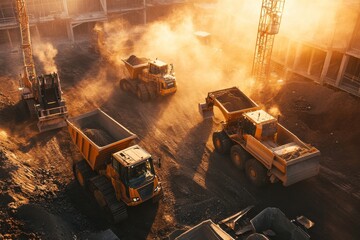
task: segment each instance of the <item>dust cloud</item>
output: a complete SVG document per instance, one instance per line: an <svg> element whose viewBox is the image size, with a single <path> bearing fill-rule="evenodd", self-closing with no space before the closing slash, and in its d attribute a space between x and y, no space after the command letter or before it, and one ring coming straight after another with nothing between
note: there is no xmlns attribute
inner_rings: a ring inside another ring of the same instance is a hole
<svg viewBox="0 0 360 240"><path fill-rule="evenodd" d="M269 114L275 117L280 116L282 116L281 112L278 106L274 105L275 106L269 107L271 108L267 110Z"/></svg>
<svg viewBox="0 0 360 240"><path fill-rule="evenodd" d="M174 64L177 80L179 84L179 89L189 92L205 92L218 89L220 83L225 83L229 87L237 85L243 89L254 87L253 81L248 77L252 65L251 61L254 47L253 43L256 37L259 9L260 5L250 1L237 3L243 8L230 7L224 8L229 0L210 5L210 9L201 5L190 8L183 9L162 20L142 26L131 27L124 21L111 22L96 26L95 31L101 31L99 45L102 56L121 68L123 64L121 60L132 54L153 59L157 58L166 62ZM210 33L209 40L203 39L195 34L198 31L205 31ZM255 4L254 11L249 11ZM239 9L241 14L235 10ZM233 20L235 24L230 24Z"/></svg>
<svg viewBox="0 0 360 240"><path fill-rule="evenodd" d="M47 42L34 42L33 47L34 55L39 59L43 66L45 73L50 73L57 72L57 68L55 62L55 58L58 52L57 50L51 43Z"/></svg>
<svg viewBox="0 0 360 240"><path fill-rule="evenodd" d="M131 26L124 21L118 21L106 23L102 26L97 25L96 29L102 33L102 40L100 46L103 56L109 59L118 66L122 66L121 59L126 58L131 54L146 57L153 59L158 58L166 62L174 64L178 80L182 87L187 87L193 91L204 86L210 90L218 87L220 82L226 87L236 85L249 94L262 88L261 83L254 84L254 80L250 76L260 13L261 1L248 1L223 0L205 4L197 4L174 12L165 19L142 26ZM338 19L338 11L343 0L300 0L298 1L286 1L285 5L280 34L288 38L297 39L310 38L321 42L332 40L335 32L346 32L350 25L354 23L354 14L350 14L349 7L341 6L341 10L347 11L345 15ZM194 34L198 30L210 33L210 40L206 43ZM192 79L191 83L186 79Z"/></svg>
<svg viewBox="0 0 360 240"><path fill-rule="evenodd" d="M113 91L115 89L119 86L113 79L109 79L107 71L105 68L100 68L94 73L89 73L74 86L77 90L77 98L86 100L83 105L78 108L72 109L72 114L77 115L86 111L85 109L96 107L97 108L102 106L106 102Z"/></svg>
<svg viewBox="0 0 360 240"><path fill-rule="evenodd" d="M101 40L99 46L102 56L120 68L124 68L121 60L132 54L153 59L157 58L166 62L174 64L179 89L177 94L184 93L183 104L191 106L205 98L207 92L229 87L236 86L250 96L256 96L273 93L279 90L279 84L267 85L265 90L265 83L257 82L251 77L251 71L259 20L261 5L261 1L243 0L222 0L204 4L196 3L172 13L164 19L141 26L131 26L124 21L119 20L96 26L96 30L101 33ZM343 0L299 0L297 1L286 1L280 31L283 38L275 37L275 42L285 38L296 39L312 39L322 42L331 40L335 45L333 38L335 31L346 33L350 27L346 24L353 23L353 14L349 14L338 19L338 9L349 11L349 7L343 6L339 7ZM196 35L196 31L204 31L210 33L210 37L205 39ZM277 47L285 48L281 42ZM121 74L127 74L124 69ZM275 115L279 114L275 110Z"/></svg>
<svg viewBox="0 0 360 240"><path fill-rule="evenodd" d="M286 1L282 22L281 30L281 34L293 39L300 40L312 40L324 45L332 45L338 47L347 47L345 42L349 39L355 24L360 5L360 1L338 0L299 0L295 1Z"/></svg>

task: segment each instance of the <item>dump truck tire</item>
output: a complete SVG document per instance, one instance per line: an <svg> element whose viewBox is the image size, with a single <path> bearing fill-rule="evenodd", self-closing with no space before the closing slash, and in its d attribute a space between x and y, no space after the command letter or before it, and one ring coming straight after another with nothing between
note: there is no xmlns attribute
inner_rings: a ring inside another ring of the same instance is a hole
<svg viewBox="0 0 360 240"><path fill-rule="evenodd" d="M87 164L85 160L83 160L79 162L74 164L73 167L74 176L82 188L87 189L89 180L96 175L91 169L89 165Z"/></svg>
<svg viewBox="0 0 360 240"><path fill-rule="evenodd" d="M122 91L127 92L131 89L130 88L128 81L126 79L122 79L121 81L120 79L120 87Z"/></svg>
<svg viewBox="0 0 360 240"><path fill-rule="evenodd" d="M249 155L240 145L236 144L237 145L232 146L230 151L231 157L231 159L234 164L238 169L243 170L245 169L245 165L246 161L251 157Z"/></svg>
<svg viewBox="0 0 360 240"><path fill-rule="evenodd" d="M213 144L215 148L216 151L221 154L228 154L230 150L231 146L231 141L224 131L220 131L222 132L214 132L213 135L212 140L213 138Z"/></svg>
<svg viewBox="0 0 360 240"><path fill-rule="evenodd" d="M98 204L104 212L107 219L110 223L117 223L126 219L127 219L128 215L127 211L127 207L125 203L116 199L115 192L111 183L105 176L97 176L92 178L89 182L89 188Z"/></svg>
<svg viewBox="0 0 360 240"><path fill-rule="evenodd" d="M149 96L150 99L152 100L156 98L157 96L156 90L156 86L155 85L150 83L151 84L147 84L146 86Z"/></svg>
<svg viewBox="0 0 360 240"><path fill-rule="evenodd" d="M137 96L141 101L145 101L144 102L149 100L149 95L146 88L144 84L139 84L137 90Z"/></svg>
<svg viewBox="0 0 360 240"><path fill-rule="evenodd" d="M253 184L258 187L260 187L265 186L268 182L267 169L257 160L253 158L246 161L245 166L245 172L247 177L250 181Z"/></svg>

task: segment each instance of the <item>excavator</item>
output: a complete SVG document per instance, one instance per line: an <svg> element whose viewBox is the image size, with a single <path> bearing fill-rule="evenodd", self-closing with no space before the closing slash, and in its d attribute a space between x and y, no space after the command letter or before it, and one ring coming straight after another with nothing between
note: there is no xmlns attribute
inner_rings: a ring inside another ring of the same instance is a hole
<svg viewBox="0 0 360 240"><path fill-rule="evenodd" d="M33 58L29 23L29 19L26 8L25 0L16 0L16 10L21 36L21 46L23 57L24 72L21 76L20 84L19 88L22 100L25 101L29 109L31 116L36 116L38 120L37 126L40 132L46 131L59 128L66 126L66 119L68 114L65 102L62 97L61 85L59 77L57 73L52 73L37 75Z"/></svg>

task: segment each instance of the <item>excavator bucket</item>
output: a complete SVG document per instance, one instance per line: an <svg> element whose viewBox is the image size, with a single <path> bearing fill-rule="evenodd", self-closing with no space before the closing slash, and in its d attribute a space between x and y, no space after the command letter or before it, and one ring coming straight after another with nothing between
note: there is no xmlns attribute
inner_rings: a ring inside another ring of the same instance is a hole
<svg viewBox="0 0 360 240"><path fill-rule="evenodd" d="M38 115L38 121L37 125L40 132L43 132L55 129L61 128L67 125L66 123L66 119L68 115L67 109L65 105L60 107L52 108L51 109L41 110L37 111Z"/></svg>
<svg viewBox="0 0 360 240"><path fill-rule="evenodd" d="M212 118L214 115L213 111L213 107L208 106L208 104L206 103L199 103L199 111L201 115L202 115L204 119Z"/></svg>

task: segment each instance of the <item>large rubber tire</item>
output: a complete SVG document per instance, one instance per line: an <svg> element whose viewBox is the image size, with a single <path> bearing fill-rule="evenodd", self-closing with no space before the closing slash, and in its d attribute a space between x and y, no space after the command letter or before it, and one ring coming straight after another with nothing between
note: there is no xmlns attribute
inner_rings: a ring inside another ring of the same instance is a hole
<svg viewBox="0 0 360 240"><path fill-rule="evenodd" d="M147 85L146 83L147 92L148 90L149 97L151 100L156 99L157 95L156 89L156 85L152 83L148 83Z"/></svg>
<svg viewBox="0 0 360 240"><path fill-rule="evenodd" d="M221 154L227 154L231 151L230 150L232 143L230 139L223 130L219 132L214 132L212 138L214 147L217 152Z"/></svg>
<svg viewBox="0 0 360 240"><path fill-rule="evenodd" d="M96 175L91 169L90 167L85 160L81 160L83 161L78 162L73 165L73 170L74 176L82 188L87 189L89 180L90 179Z"/></svg>
<svg viewBox="0 0 360 240"><path fill-rule="evenodd" d="M250 156L243 148L243 147L237 144L232 146L230 151L231 159L234 164L238 169L243 170L245 169L245 165L246 161L250 158Z"/></svg>
<svg viewBox="0 0 360 240"><path fill-rule="evenodd" d="M100 207L104 212L108 221L113 224L113 223L117 223L124 220L128 217L127 211L127 207L125 203L116 199L115 192L111 183L105 176L96 176L89 181L89 188L93 195L96 201Z"/></svg>
<svg viewBox="0 0 360 240"><path fill-rule="evenodd" d="M149 100L149 95L147 90L144 84L139 84L137 90L137 92L136 93L138 98L142 101L144 101L144 102Z"/></svg>
<svg viewBox="0 0 360 240"><path fill-rule="evenodd" d="M128 80L124 79L121 79L120 82L120 87L122 91L126 92L130 91L130 85L129 87L130 83L129 84Z"/></svg>
<svg viewBox="0 0 360 240"><path fill-rule="evenodd" d="M267 175L267 169L257 160L253 158L246 161L245 166L245 170L247 178L249 179L251 183L258 187L261 187L266 185L269 181L269 179Z"/></svg>

